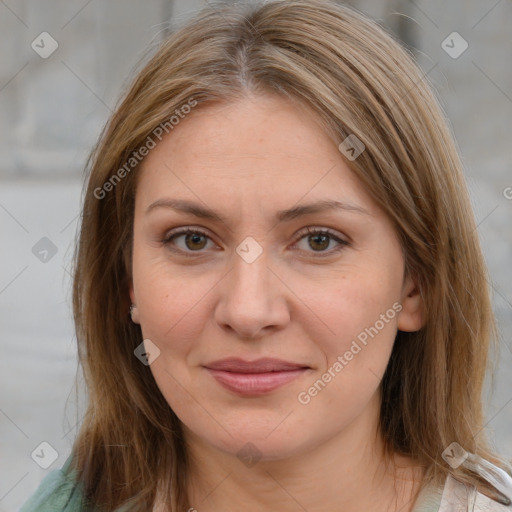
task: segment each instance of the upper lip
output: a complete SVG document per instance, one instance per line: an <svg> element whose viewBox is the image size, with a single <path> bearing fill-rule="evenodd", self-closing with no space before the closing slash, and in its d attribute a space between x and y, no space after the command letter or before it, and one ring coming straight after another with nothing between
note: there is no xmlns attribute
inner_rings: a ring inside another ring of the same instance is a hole
<svg viewBox="0 0 512 512"><path fill-rule="evenodd" d="M272 358L263 358L252 361L248 361L240 358L227 358L203 365L207 368L217 370L240 373L260 373L282 371L289 371L304 368L309 368L309 366L300 363L296 363Z"/></svg>

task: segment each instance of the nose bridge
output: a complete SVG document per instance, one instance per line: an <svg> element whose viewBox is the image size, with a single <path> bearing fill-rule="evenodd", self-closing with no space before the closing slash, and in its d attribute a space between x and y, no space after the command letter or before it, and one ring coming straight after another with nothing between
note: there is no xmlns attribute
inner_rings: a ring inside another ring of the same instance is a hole
<svg viewBox="0 0 512 512"><path fill-rule="evenodd" d="M273 286L271 282L271 273L268 267L269 261L269 252L263 248L260 244L253 239L242 242L237 248L236 252L233 256L233 269L230 275L230 285L229 287L231 295L238 303L243 304L253 310L260 309L264 307L271 298Z"/></svg>
<svg viewBox="0 0 512 512"><path fill-rule="evenodd" d="M233 253L232 269L226 277L227 281L222 288L222 292L216 313L218 323L224 326L228 325L242 336L247 337L255 336L262 328L283 324L288 316L283 298L279 294L279 279L270 271L269 253L255 240L248 236L236 249L236 253Z"/></svg>

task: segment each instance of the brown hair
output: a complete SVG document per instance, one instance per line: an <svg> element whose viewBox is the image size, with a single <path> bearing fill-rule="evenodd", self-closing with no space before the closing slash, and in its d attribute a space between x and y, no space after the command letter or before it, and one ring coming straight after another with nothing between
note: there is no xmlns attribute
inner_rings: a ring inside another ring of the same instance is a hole
<svg viewBox="0 0 512 512"><path fill-rule="evenodd" d="M142 340L140 327L131 322L128 313L134 204L138 164L125 165L158 126L167 122L186 103L228 102L249 93L277 93L312 109L336 145L354 133L367 148L356 160L347 162L394 224L404 251L407 272L416 278L425 305L426 321L423 329L412 333L398 332L382 386L381 427L388 452L412 456L426 471L425 481L441 482L449 471L461 480L483 487L478 477L462 466L453 470L440 458L444 449L453 442L498 464L483 435L482 390L490 341L496 334L481 250L463 176L460 158L443 114L426 79L407 51L376 23L356 11L327 1L291 0L244 6L218 5L206 9L165 40L151 60L141 70L105 128L88 162L90 173L84 200L80 237L76 253L73 304L80 359L89 393L88 408L73 448L73 466L89 502L108 511L131 502L136 510L149 509L154 502L158 481L167 483L169 510L187 510L187 460L180 422L158 389L149 368L138 361L133 352Z"/></svg>

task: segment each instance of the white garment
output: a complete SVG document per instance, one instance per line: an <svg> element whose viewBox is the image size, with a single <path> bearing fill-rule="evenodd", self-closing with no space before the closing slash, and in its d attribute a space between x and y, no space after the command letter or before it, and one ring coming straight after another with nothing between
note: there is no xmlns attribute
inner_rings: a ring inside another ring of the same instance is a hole
<svg viewBox="0 0 512 512"><path fill-rule="evenodd" d="M503 505L489 498L483 494L477 491L475 487L465 485L448 474L444 488L438 512L512 512L512 507Z"/></svg>

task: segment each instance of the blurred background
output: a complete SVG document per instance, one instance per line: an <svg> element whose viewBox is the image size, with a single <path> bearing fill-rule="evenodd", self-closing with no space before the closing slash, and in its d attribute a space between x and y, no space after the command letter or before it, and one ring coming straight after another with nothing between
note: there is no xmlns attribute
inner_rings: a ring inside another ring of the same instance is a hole
<svg viewBox="0 0 512 512"><path fill-rule="evenodd" d="M0 0L0 346L4 355L0 360L0 512L17 511L47 473L62 466L69 454L83 407L78 407L74 386L77 364L70 301L70 265L78 221L85 160L142 57L147 58L167 33L209 2L198 0L60 0ZM494 306L501 334L501 348L494 382L489 381L486 394L487 427L499 452L512 459L512 136L512 0L354 0L348 3L372 17L396 36L413 53L447 113L462 154L480 236L490 272Z"/></svg>

